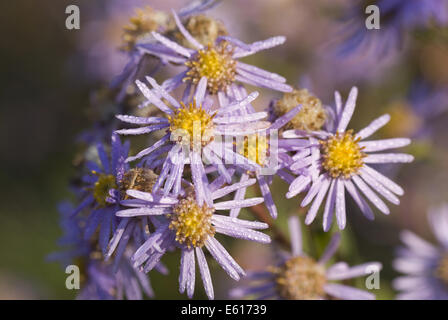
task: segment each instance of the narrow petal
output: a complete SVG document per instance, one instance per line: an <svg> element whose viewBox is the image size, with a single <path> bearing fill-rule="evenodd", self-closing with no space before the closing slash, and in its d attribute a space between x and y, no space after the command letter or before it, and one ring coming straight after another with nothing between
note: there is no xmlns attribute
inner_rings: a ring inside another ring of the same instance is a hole
<svg viewBox="0 0 448 320"><path fill-rule="evenodd" d="M345 300L375 300L375 295L369 292L351 287L339 284L328 283L324 287L325 292L330 295L337 298Z"/></svg>
<svg viewBox="0 0 448 320"><path fill-rule="evenodd" d="M372 203L374 205L382 212L385 214L389 214L391 212L390 211L387 206L361 179L357 176L353 176L352 179L358 187L363 193Z"/></svg>
<svg viewBox="0 0 448 320"><path fill-rule="evenodd" d="M214 291L211 277L208 265L204 254L201 248L197 247L195 249L201 276L207 297L211 300L215 299L214 298Z"/></svg>
<svg viewBox="0 0 448 320"><path fill-rule="evenodd" d="M370 141L363 141L359 142L359 147L364 147L363 152L374 152L403 147L409 145L411 142L411 140L407 138L395 138L391 139L374 140Z"/></svg>
<svg viewBox="0 0 448 320"><path fill-rule="evenodd" d="M374 214L372 210L368 204L364 199L359 193L356 188L350 180L348 180L344 182L344 183L347 190L362 212L366 218L370 220L374 220Z"/></svg>
<svg viewBox="0 0 448 320"><path fill-rule="evenodd" d="M382 154L371 154L367 156L364 160L365 163L408 163L412 162L415 158L411 155L402 153L386 153Z"/></svg>
<svg viewBox="0 0 448 320"><path fill-rule="evenodd" d="M370 136L390 121L390 117L387 113L374 120L366 127L358 132L355 137L358 137L362 139L364 139Z"/></svg>
<svg viewBox="0 0 448 320"><path fill-rule="evenodd" d="M337 132L344 132L346 129L355 109L357 96L358 94L358 89L354 86L351 90L343 111L342 112L337 128Z"/></svg>
<svg viewBox="0 0 448 320"><path fill-rule="evenodd" d="M319 264L323 265L331 259L331 258L335 253L339 246L341 239L341 234L338 232L333 235L331 239L324 252L319 260Z"/></svg>
<svg viewBox="0 0 448 320"><path fill-rule="evenodd" d="M307 225L311 224L314 220L320 207L329 187L330 183L330 179L324 179L324 180L320 187L316 197L313 202L306 216L305 223Z"/></svg>

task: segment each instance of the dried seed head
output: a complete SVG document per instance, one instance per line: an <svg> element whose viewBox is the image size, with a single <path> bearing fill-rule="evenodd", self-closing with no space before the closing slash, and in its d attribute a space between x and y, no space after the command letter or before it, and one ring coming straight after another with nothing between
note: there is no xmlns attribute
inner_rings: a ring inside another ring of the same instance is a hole
<svg viewBox="0 0 448 320"><path fill-rule="evenodd" d="M219 36L223 36L228 34L228 33L223 23L208 16L204 15L196 15L188 18L185 23L185 27L190 34L200 43L205 46L210 43L214 43ZM195 49L191 43L185 39L185 38L178 30L174 34L174 38L183 46L188 48Z"/></svg>
<svg viewBox="0 0 448 320"><path fill-rule="evenodd" d="M313 259L302 256L289 259L282 267L271 267L270 271L275 274L276 278L277 289L281 297L290 300L313 300L322 298L325 294L324 289L326 282L325 270L324 267L316 263Z"/></svg>
<svg viewBox="0 0 448 320"><path fill-rule="evenodd" d="M122 49L126 51L132 51L135 47L135 45L139 40L153 31L156 31L160 28L166 28L170 21L169 15L164 12L152 9L150 6L147 6L142 9L136 9L136 14L129 19L129 24L123 27L123 33L122 40L123 42Z"/></svg>
<svg viewBox="0 0 448 320"><path fill-rule="evenodd" d="M282 130L289 130L291 129L313 131L320 130L325 123L327 115L321 101L316 97L310 94L307 89L301 89L299 90L295 90L289 93L285 93L282 98L273 105L273 113L276 118L280 117L300 104L302 105L302 109L295 116Z"/></svg>
<svg viewBox="0 0 448 320"><path fill-rule="evenodd" d="M126 194L126 190L133 189L145 192L151 193L153 187L156 182L158 175L154 173L151 169L145 168L133 168L128 171L124 174L122 179L120 182L120 188L121 194L123 199L127 199L128 195Z"/></svg>

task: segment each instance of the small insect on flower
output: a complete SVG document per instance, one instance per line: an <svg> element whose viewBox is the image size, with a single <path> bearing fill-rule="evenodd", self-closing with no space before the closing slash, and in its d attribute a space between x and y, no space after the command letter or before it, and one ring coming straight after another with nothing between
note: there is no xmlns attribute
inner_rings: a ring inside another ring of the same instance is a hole
<svg viewBox="0 0 448 320"><path fill-rule="evenodd" d="M290 230L292 253L281 253L281 260L277 265L268 267L266 271L248 273L249 286L233 288L230 292L231 298L239 298L250 297L260 299L309 300L318 300L335 298L339 299L354 300L374 299L375 295L369 292L334 282L364 276L370 274L372 269L380 271L382 264L375 262L367 263L350 268L345 262L338 262L329 267L325 266L335 253L340 243L340 234L336 233L331 240L325 251L319 260L315 260L304 253L302 247L302 238L299 220L296 216L291 216L288 221Z"/></svg>
<svg viewBox="0 0 448 320"><path fill-rule="evenodd" d="M223 234L235 238L244 239L264 243L270 243L270 237L254 229L266 229L268 224L239 219L215 213L219 210L229 210L233 208L240 208L249 207L263 202L263 198L251 198L243 200L234 200L219 202L214 201L242 188L255 183L254 178L242 183L235 183L224 187L225 180L219 177L206 190L196 189L181 190L176 194L163 197L163 191L156 195L129 189L126 193L136 199L126 200L121 203L125 206L129 203L129 208L117 212L117 216L134 219L136 217L147 216L157 228L138 249L133 256L134 266L139 267L146 272L152 270L166 252L173 247L181 251L181 260L179 282L179 289L182 294L186 290L189 297L193 296L195 285L195 257L196 257L206 293L211 300L215 297L209 269L203 250L204 246L232 279L237 280L245 274L243 270L224 248L216 238L216 234Z"/></svg>
<svg viewBox="0 0 448 320"><path fill-rule="evenodd" d="M172 91L183 83L187 83L184 95L188 96L192 87L198 84L202 77L207 77L207 91L213 95L219 92L227 94L228 89L234 90L236 86L236 81L280 91L288 92L293 89L285 83L286 79L277 74L266 71L257 67L240 62L238 59L254 54L262 50L268 49L284 43L285 38L279 36L250 44L246 44L237 39L227 36L218 36L214 42L203 45L188 32L174 11L173 15L179 30L183 36L191 45L194 49L187 48L156 32L152 32L153 37L160 43L152 43L142 44L138 46L142 52L158 57L164 61L185 66L184 70L172 78L165 81L162 86L168 92Z"/></svg>
<svg viewBox="0 0 448 320"><path fill-rule="evenodd" d="M448 300L448 203L441 206L430 210L428 214L428 220L431 228L440 245L438 247L422 239L410 231L403 231L400 238L406 247L400 247L397 253L397 257L394 262L394 268L405 275L395 279L393 284L396 290L400 292L397 296L398 299L407 300Z"/></svg>
<svg viewBox="0 0 448 320"><path fill-rule="evenodd" d="M392 203L398 205L399 201L397 195L402 195L404 192L402 188L385 176L368 165L371 164L398 163L405 163L413 161L413 156L401 153L374 153L380 151L402 147L411 143L409 138L398 138L378 140L363 141L387 123L390 119L390 115L383 115L372 122L365 128L355 134L352 130L346 130L355 109L357 94L357 88L353 87L343 109L340 95L336 91L335 130L317 131L290 130L283 133L284 138L309 138L309 146L300 151L293 157L294 162L289 168L294 172L304 171L291 184L286 197L290 198L309 188L301 204L302 208L312 203L304 223L309 224L313 222L322 203L327 195L323 216L323 227L325 231L329 230L335 212L339 228L344 230L346 223L345 189L348 191L365 216L369 219L374 219L373 211L358 191L358 188L372 204L385 214L389 214L389 209L376 193L376 192Z"/></svg>

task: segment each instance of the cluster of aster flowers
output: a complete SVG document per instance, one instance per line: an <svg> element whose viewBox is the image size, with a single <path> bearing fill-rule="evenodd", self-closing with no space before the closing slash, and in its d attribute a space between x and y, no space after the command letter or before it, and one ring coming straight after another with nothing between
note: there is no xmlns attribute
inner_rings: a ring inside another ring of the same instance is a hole
<svg viewBox="0 0 448 320"><path fill-rule="evenodd" d="M380 116L357 133L348 126L355 111L358 89L352 88L345 103L336 91L334 105L325 105L308 90L291 87L282 76L240 61L244 57L281 45L287 40L281 36L248 43L228 35L223 24L202 13L215 3L211 1L196 1L179 12L163 13L150 8L142 9L125 29L124 39L130 62L113 85L119 87L114 98L122 105L130 94L139 96L139 102L121 109L114 117L120 121L89 132L91 146L85 153L82 171L73 187L77 205L64 204L61 208L61 222L65 234L60 243L70 249L50 256L66 264L75 264L81 267L83 283L79 299L137 299L154 296L147 274L155 269L162 274L177 272L164 267L163 256L176 252L180 253L179 291L193 298L197 265L207 297L213 299L215 294L208 260L213 259L234 281L246 277L255 284L233 289L229 296L292 299L374 299L374 294L336 282L366 275L373 269L381 269L381 263L372 262L350 267L344 261L327 266L338 247L341 233L335 233L323 255L317 260L303 253L299 218L294 215L289 218L291 254L280 251L268 233L279 214L270 189L273 179L276 175L290 186L285 198L300 197L297 206L308 207L304 223L310 225L322 210L323 231L330 231L334 221L342 231L347 223L346 192L352 198L366 218L374 220L373 206L385 215L390 212L385 200L397 206L404 189L380 172L382 163L410 163L414 158L408 154L386 151L409 145L409 138L374 140L368 139L391 119L389 115ZM219 240L223 236L270 245L280 258L263 272L245 272ZM280 97L269 104L264 111L257 111L252 104L258 97L259 91L248 92L244 84L279 92ZM262 221L243 219L240 215L241 209L264 209L269 215L254 215ZM128 137L137 135L147 137L144 147L130 152ZM170 66L178 68L178 74L158 82L153 76ZM246 197L248 187L257 186L259 197ZM411 290L413 279L400 281L397 286ZM439 272L446 278L446 257L444 256ZM441 254L432 251L431 259L441 260ZM402 259L412 259L412 252Z"/></svg>

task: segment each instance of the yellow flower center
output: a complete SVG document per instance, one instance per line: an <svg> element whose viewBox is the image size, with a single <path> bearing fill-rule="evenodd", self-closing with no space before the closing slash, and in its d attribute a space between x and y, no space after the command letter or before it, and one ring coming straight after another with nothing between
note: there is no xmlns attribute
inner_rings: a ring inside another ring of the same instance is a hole
<svg viewBox="0 0 448 320"><path fill-rule="evenodd" d="M126 172L120 182L120 188L121 194L123 199L127 199L128 195L126 194L126 190L133 189L145 192L151 193L154 185L158 177L151 169L145 168L135 168Z"/></svg>
<svg viewBox="0 0 448 320"><path fill-rule="evenodd" d="M253 162L255 162L261 166L265 165L268 157L269 147L269 143L268 138L264 135L253 134L248 136L244 137L244 140L236 143L237 152Z"/></svg>
<svg viewBox="0 0 448 320"><path fill-rule="evenodd" d="M354 138L352 129L342 134L338 133L321 142L322 160L322 167L328 172L331 177L335 178L342 177L346 179L357 173L359 169L363 166L363 159L366 155L362 150L358 143L361 138Z"/></svg>
<svg viewBox="0 0 448 320"><path fill-rule="evenodd" d="M185 244L188 248L195 247L202 247L209 236L214 236L215 230L211 223L211 219L214 212L214 208L209 208L205 203L201 206L199 206L193 196L190 195L180 201L173 209L173 213L169 216L171 220L169 227L171 230L175 230L176 234L176 241L181 244Z"/></svg>
<svg viewBox="0 0 448 320"><path fill-rule="evenodd" d="M448 286L448 254L445 254L441 259L436 270L436 276L440 279Z"/></svg>
<svg viewBox="0 0 448 320"><path fill-rule="evenodd" d="M204 146L213 140L213 119L215 114L211 115L201 107L197 107L194 101L187 106L181 102L181 107L175 110L175 114L172 116L167 116L170 124L170 130L172 134L175 134L179 143L190 143L192 149L195 143L200 143Z"/></svg>
<svg viewBox="0 0 448 320"><path fill-rule="evenodd" d="M221 42L217 46L209 45L204 49L199 50L193 58L184 64L189 68L186 77L182 80L191 82L196 85L202 77L207 77L207 86L210 93L215 94L219 91L226 90L227 86L234 82L236 73L236 61L232 59L233 50L228 49L228 44L225 42Z"/></svg>
<svg viewBox="0 0 448 320"><path fill-rule="evenodd" d="M105 207L107 205L107 201L106 200L109 195L109 190L117 188L117 187L114 176L110 174L99 174L94 171L92 173L98 175L98 179L95 183L93 189L93 196L96 201L101 207Z"/></svg>
<svg viewBox="0 0 448 320"><path fill-rule="evenodd" d="M326 281L325 271L324 267L318 264L311 258L299 256L289 259L282 267L271 267L270 271L276 275L276 282L278 292L282 298L290 300L312 300L319 299L325 295L324 288Z"/></svg>
<svg viewBox="0 0 448 320"><path fill-rule="evenodd" d="M295 129L300 130L315 131L320 130L326 121L327 115L321 101L316 97L310 94L307 89L303 89L299 90L295 90L289 93L285 93L282 98L275 103L273 111L276 117L280 117L300 104L302 105L302 109L290 120L286 126L281 129L286 130Z"/></svg>

